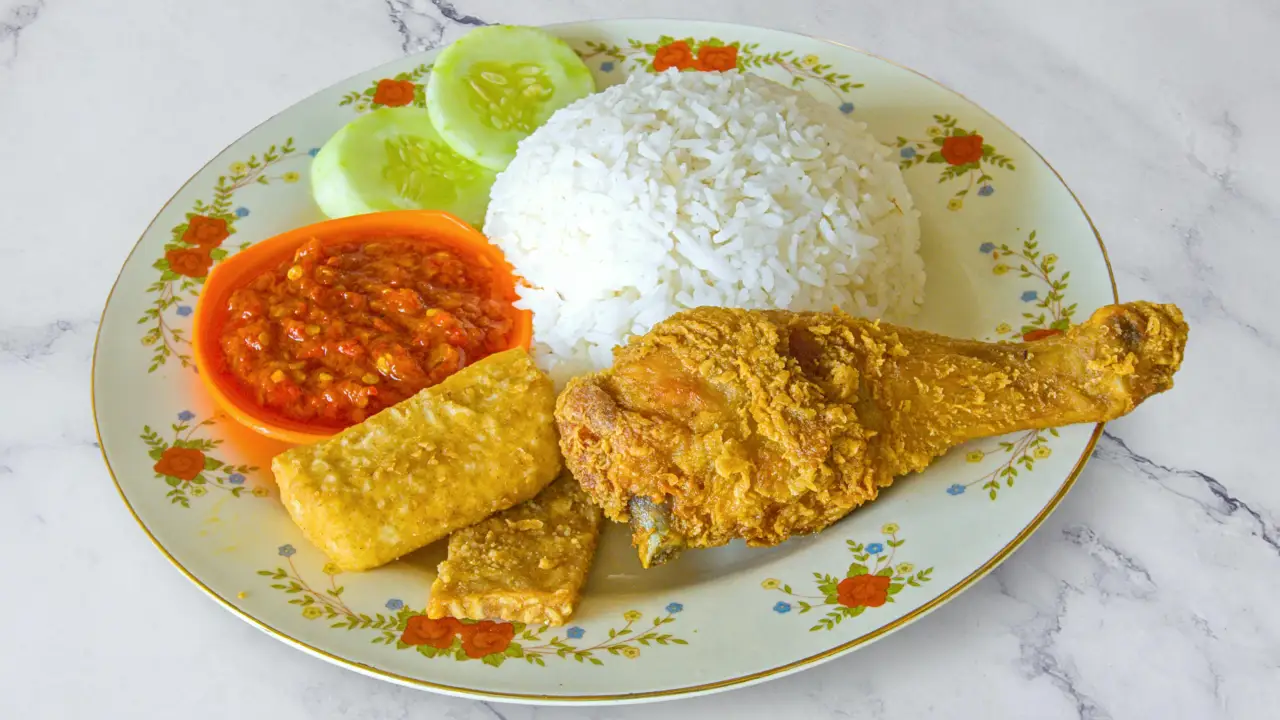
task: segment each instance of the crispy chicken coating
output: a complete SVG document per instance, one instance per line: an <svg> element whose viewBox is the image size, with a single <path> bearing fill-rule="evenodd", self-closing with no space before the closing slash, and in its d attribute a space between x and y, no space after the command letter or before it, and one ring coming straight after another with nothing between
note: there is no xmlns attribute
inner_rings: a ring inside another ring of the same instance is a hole
<svg viewBox="0 0 1280 720"><path fill-rule="evenodd" d="M1149 396L1169 389L1182 359L1188 329L1177 307L1140 302L1106 307L1064 334L1031 343L988 343L946 337L833 313L802 313L701 308L679 313L616 351L613 369L571 381L558 399L556 413L566 465L609 518L632 523L633 541L645 566L662 563L686 547L713 547L741 537L754 546L774 545L794 535L818 532L875 496L897 476L922 470L936 457L965 441L1027 429L1112 420L1128 413Z"/></svg>

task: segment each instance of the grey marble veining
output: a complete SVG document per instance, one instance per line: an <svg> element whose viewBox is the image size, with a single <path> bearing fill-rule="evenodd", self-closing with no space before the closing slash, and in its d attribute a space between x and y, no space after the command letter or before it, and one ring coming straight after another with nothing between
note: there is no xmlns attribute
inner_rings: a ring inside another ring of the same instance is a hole
<svg viewBox="0 0 1280 720"><path fill-rule="evenodd" d="M20 38L24 30L38 19L44 4L44 0L36 0L32 2L16 4L8 8L7 15L0 24L0 67L10 68L16 60L18 55Z"/></svg>
<svg viewBox="0 0 1280 720"><path fill-rule="evenodd" d="M359 0L79 3L68 0L0 0L0 425L0 618L0 718L82 717L467 718L813 717L818 718L1272 718L1280 702L1280 485L1274 478L1280 423L1280 307L1273 275L1280 262L1280 155L1275 150L1275 118L1280 111L1280 8L1269 0L1030 3L1013 0L872 3L651 0L643 4L582 0ZM654 707L534 708L445 698L374 681L305 656L259 633L198 596L137 531L102 468L88 405L89 367L100 307L126 254L163 200L218 149L267 116L342 78L386 60L449 42L474 25L640 16L720 19L811 33L877 52L948 83L999 116L1045 154L1078 193L1106 240L1123 297L1178 302L1194 333L1178 387L1108 429L1072 493L1027 544L991 575L928 617L846 658L762 686Z"/></svg>
<svg viewBox="0 0 1280 720"><path fill-rule="evenodd" d="M445 0L386 0L389 18L403 38L401 49L407 54L429 50L444 42L447 30L453 36L469 28L489 24L479 18L459 12L455 6Z"/></svg>
<svg viewBox="0 0 1280 720"><path fill-rule="evenodd" d="M1267 517L1237 497L1219 480L1201 471L1166 467L1132 451L1122 439L1104 430L1103 439L1095 450L1094 457L1121 462L1129 469L1159 484L1159 487L1199 506L1207 516L1222 524L1233 517L1248 527L1251 534L1280 555L1280 530L1267 512Z"/></svg>

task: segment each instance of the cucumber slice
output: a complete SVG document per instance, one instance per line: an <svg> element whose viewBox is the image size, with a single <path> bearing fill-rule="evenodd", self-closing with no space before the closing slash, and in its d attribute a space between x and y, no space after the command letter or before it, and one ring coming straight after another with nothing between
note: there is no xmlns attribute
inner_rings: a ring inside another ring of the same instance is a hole
<svg viewBox="0 0 1280 720"><path fill-rule="evenodd" d="M427 111L419 108L380 108L359 117L342 128L322 148L312 164L312 190L314 199L325 214L334 218L379 211L405 209L426 209L448 211L478 228L483 222L495 173L460 156L450 148L434 129Z"/></svg>
<svg viewBox="0 0 1280 720"><path fill-rule="evenodd" d="M590 70L569 45L543 30L516 26L492 26L475 29L442 51L436 60L427 84L427 106L434 126L449 145L461 155L494 170L502 170L513 159L518 143L545 122L555 111L596 91Z"/></svg>

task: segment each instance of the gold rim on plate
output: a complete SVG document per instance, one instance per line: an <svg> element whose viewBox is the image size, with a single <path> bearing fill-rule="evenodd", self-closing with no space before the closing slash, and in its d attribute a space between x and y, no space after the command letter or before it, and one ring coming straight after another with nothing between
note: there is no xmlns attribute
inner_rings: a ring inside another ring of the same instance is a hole
<svg viewBox="0 0 1280 720"><path fill-rule="evenodd" d="M254 617L214 591L178 561L155 537L129 501L110 463L100 430L96 402L97 363L102 324L125 268L165 208L197 177L226 151L260 127L289 109L285 108L252 128L220 151L185 182L159 210L125 259L104 305L95 339L91 371L91 400L96 438L105 464L119 495L135 521L159 551L190 581L233 614L264 632L319 658L366 675L408 686L424 688L460 697L506 701L532 701L549 704L632 702L704 694L782 677L841 655L920 619L975 583L1005 560L1028 539L1057 507L1072 487L1086 465L1106 424L1097 424L1079 458L1058 491L1030 522L1000 551L976 570L928 602L903 616L870 632L817 654L762 671L709 683L646 692L594 695L549 695L478 690L432 682L391 672L333 654L288 635ZM1107 249L1096 226L1076 194L1062 176L1036 148L1007 124L961 93L923 73L866 50L821 37L793 33L870 57L916 75L954 94L985 113L994 121L1024 143L1055 176L1083 214L1098 244L1110 282L1113 301L1119 302L1118 289ZM763 28L731 23L716 23L758 30ZM547 26L553 28L577 23L561 23Z"/></svg>

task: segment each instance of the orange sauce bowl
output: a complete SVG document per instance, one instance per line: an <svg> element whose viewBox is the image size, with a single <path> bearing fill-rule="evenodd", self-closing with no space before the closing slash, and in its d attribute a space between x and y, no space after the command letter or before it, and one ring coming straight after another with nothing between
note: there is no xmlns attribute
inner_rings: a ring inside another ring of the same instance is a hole
<svg viewBox="0 0 1280 720"><path fill-rule="evenodd" d="M446 212L409 210L367 214L326 221L294 229L248 247L219 263L207 278L196 307L192 335L193 355L201 380L217 404L236 421L270 438L294 444L312 443L330 436L350 425L301 421L259 404L228 368L220 341L229 316L228 303L233 293L264 273L274 271L293 258L298 248L314 240L321 246L387 238L419 240L432 249L447 248L463 258L490 266L494 275L493 299L515 302L517 278L501 251L470 225ZM532 337L532 313L511 307L512 328L506 348L529 347Z"/></svg>

